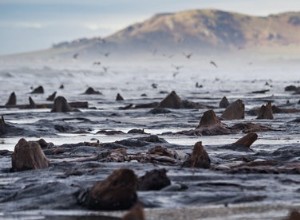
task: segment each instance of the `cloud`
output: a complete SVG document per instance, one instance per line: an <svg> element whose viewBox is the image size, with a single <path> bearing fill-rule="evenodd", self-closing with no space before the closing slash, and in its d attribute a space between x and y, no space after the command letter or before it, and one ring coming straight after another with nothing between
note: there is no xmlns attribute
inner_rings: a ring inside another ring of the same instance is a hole
<svg viewBox="0 0 300 220"><path fill-rule="evenodd" d="M30 29L40 29L48 27L46 26L48 25L37 22L29 22L13 21L9 21L5 22L0 22L0 27L5 28L13 28Z"/></svg>

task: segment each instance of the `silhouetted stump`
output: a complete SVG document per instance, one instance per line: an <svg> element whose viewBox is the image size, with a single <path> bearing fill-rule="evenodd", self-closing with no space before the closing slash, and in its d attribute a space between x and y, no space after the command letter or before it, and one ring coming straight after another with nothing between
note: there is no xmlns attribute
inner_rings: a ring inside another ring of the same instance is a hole
<svg viewBox="0 0 300 220"><path fill-rule="evenodd" d="M54 104L52 108L51 112L68 112L72 111L72 110L71 106L70 106L65 98L61 96L59 96L54 100Z"/></svg>
<svg viewBox="0 0 300 220"><path fill-rule="evenodd" d="M266 106L264 105L263 104L259 110L258 114L257 119L271 119L275 118L273 116L273 112L271 102L267 102L269 103Z"/></svg>
<svg viewBox="0 0 300 220"><path fill-rule="evenodd" d="M56 96L57 92L56 91L53 93L49 96L48 96L46 100L49 101L54 101L54 100Z"/></svg>
<svg viewBox="0 0 300 220"><path fill-rule="evenodd" d="M244 115L245 107L242 100L239 99L229 105L223 113L221 117L226 120L243 119L244 119Z"/></svg>
<svg viewBox="0 0 300 220"><path fill-rule="evenodd" d="M164 169L154 169L156 170L147 171L145 175L140 177L138 180L138 190L144 191L153 190L159 190L165 187L170 185L171 183L170 179L168 178L166 174L168 172Z"/></svg>
<svg viewBox="0 0 300 220"><path fill-rule="evenodd" d="M188 156L188 158L184 161L182 166L184 167L197 168L209 168L211 162L209 157L206 151L202 145L202 142L197 142L194 146L192 154Z"/></svg>
<svg viewBox="0 0 300 220"><path fill-rule="evenodd" d="M123 101L125 99L118 93L116 97L116 101Z"/></svg>
<svg viewBox="0 0 300 220"><path fill-rule="evenodd" d="M36 108L36 104L35 103L31 97L29 97L29 108L34 108L32 109Z"/></svg>
<svg viewBox="0 0 300 220"><path fill-rule="evenodd" d="M144 212L143 207L140 203L136 203L123 217L122 220L145 220L145 216Z"/></svg>
<svg viewBox="0 0 300 220"><path fill-rule="evenodd" d="M83 93L87 95L91 95L96 94L101 95L103 94L99 91L94 90L92 87L90 87Z"/></svg>
<svg viewBox="0 0 300 220"><path fill-rule="evenodd" d="M293 85L290 85L285 87L285 91L296 91L297 89L297 87Z"/></svg>
<svg viewBox="0 0 300 220"><path fill-rule="evenodd" d="M227 98L226 97L225 95L221 100L219 104L219 107L222 108L227 108L230 104Z"/></svg>
<svg viewBox="0 0 300 220"><path fill-rule="evenodd" d="M291 211L289 215L286 219L287 220L300 220L300 213L298 211L294 210L292 211Z"/></svg>
<svg viewBox="0 0 300 220"><path fill-rule="evenodd" d="M17 100L15 92L12 92L10 95L8 100L6 104L4 105L7 106L15 106L17 102Z"/></svg>
<svg viewBox="0 0 300 220"><path fill-rule="evenodd" d="M21 171L35 169L41 169L46 168L49 166L49 162L45 155L44 154L40 146L37 142L26 141L26 140L22 138L19 141L15 147L14 151L12 155L12 170L15 171Z"/></svg>
<svg viewBox="0 0 300 220"><path fill-rule="evenodd" d="M239 140L232 144L234 146L241 147L250 148L251 145L257 140L258 136L256 133L252 132L250 133L249 133L241 138Z"/></svg>
<svg viewBox="0 0 300 220"><path fill-rule="evenodd" d="M93 187L79 196L79 202L85 206L89 209L98 210L122 210L131 208L137 201L137 195L136 191L138 182L137 178L133 171L129 169L120 169L113 171L113 173L104 180L100 182L95 183Z"/></svg>
<svg viewBox="0 0 300 220"><path fill-rule="evenodd" d="M158 107L161 108L171 108L178 109L182 107L182 102L179 96L177 95L175 91L173 91L169 94L160 102Z"/></svg>
<svg viewBox="0 0 300 220"><path fill-rule="evenodd" d="M44 88L42 86L38 86L38 87L34 89L31 93L32 94L43 94L44 92Z"/></svg>

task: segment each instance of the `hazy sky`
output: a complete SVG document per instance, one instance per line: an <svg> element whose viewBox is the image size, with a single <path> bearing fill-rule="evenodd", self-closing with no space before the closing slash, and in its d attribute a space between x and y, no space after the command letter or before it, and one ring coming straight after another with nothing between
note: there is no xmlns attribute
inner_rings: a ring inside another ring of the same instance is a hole
<svg viewBox="0 0 300 220"><path fill-rule="evenodd" d="M104 37L130 24L144 20L156 13L163 12L170 12L191 9L211 8L227 10L256 15L266 15L286 11L300 11L300 0L0 0L0 54L7 54L34 50L48 48L54 43L73 40L78 38L99 36Z"/></svg>

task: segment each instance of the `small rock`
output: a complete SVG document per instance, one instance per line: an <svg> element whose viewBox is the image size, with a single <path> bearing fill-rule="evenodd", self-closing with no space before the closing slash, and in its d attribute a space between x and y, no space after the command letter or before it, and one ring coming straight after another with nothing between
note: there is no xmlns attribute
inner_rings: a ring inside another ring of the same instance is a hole
<svg viewBox="0 0 300 220"><path fill-rule="evenodd" d="M210 164L211 162L209 157L206 151L202 145L202 142L197 142L194 146L192 154L184 161L182 166L184 167L197 168L210 168Z"/></svg>
<svg viewBox="0 0 300 220"><path fill-rule="evenodd" d="M127 132L129 134L148 134L146 133L145 133L144 129L132 129Z"/></svg>
<svg viewBox="0 0 300 220"><path fill-rule="evenodd" d="M48 96L49 97L45 100L50 101L54 101L54 100L56 96L57 92L55 91L52 95Z"/></svg>
<svg viewBox="0 0 300 220"><path fill-rule="evenodd" d="M267 102L269 103L266 105L262 105L258 113L257 119L272 119L274 118L273 115L272 107L271 102Z"/></svg>
<svg viewBox="0 0 300 220"><path fill-rule="evenodd" d="M116 97L116 101L123 101L125 99L118 93Z"/></svg>
<svg viewBox="0 0 300 220"><path fill-rule="evenodd" d="M244 119L245 106L244 105L242 100L239 99L229 105L223 113L221 117L226 120L243 119Z"/></svg>
<svg viewBox="0 0 300 220"><path fill-rule="evenodd" d="M65 98L61 96L58 96L54 101L54 102L51 112L68 112L72 111L72 110L71 106L70 106Z"/></svg>
<svg viewBox="0 0 300 220"><path fill-rule="evenodd" d="M163 108L153 108L153 109L149 111L149 113L154 114L166 114L171 113L171 111L167 109Z"/></svg>
<svg viewBox="0 0 300 220"><path fill-rule="evenodd" d="M6 104L4 105L7 106L15 106L17 102L17 100L15 92L12 92L10 95L8 100Z"/></svg>
<svg viewBox="0 0 300 220"><path fill-rule="evenodd" d="M101 95L103 94L99 91L94 90L92 87L90 87L83 93L87 95L97 94Z"/></svg>
<svg viewBox="0 0 300 220"><path fill-rule="evenodd" d="M159 190L165 187L170 185L171 183L170 179L167 177L166 173L167 173L166 169L154 169L156 170L147 171L145 175L140 177L138 180L138 190L144 191L153 190Z"/></svg>
<svg viewBox="0 0 300 220"><path fill-rule="evenodd" d="M64 89L64 85L62 83L59 88L60 89Z"/></svg>
<svg viewBox="0 0 300 220"><path fill-rule="evenodd" d="M123 216L122 220L145 220L145 216L144 212L143 207L140 203L135 204L131 209L130 209L128 213L127 213Z"/></svg>
<svg viewBox="0 0 300 220"><path fill-rule="evenodd" d="M226 96L224 96L221 100L219 104L219 107L222 108L227 108L230 104Z"/></svg>
<svg viewBox="0 0 300 220"><path fill-rule="evenodd" d="M41 169L46 168L49 166L49 162L42 150L40 145L36 142L32 142L30 141L28 142L23 138L19 140L19 141L15 147L14 152L12 155L12 170L17 171L29 170L34 169Z"/></svg>
<svg viewBox="0 0 300 220"><path fill-rule="evenodd" d="M98 210L122 210L131 208L137 201L137 194L136 192L138 180L135 174L132 170L128 169L117 169L109 176L105 180L97 182L94 186L84 193L79 195L79 202L85 206L89 209Z"/></svg>
<svg viewBox="0 0 300 220"><path fill-rule="evenodd" d="M176 93L177 92L173 91L171 93L166 96L168 97L166 97L160 102L158 107L161 108L171 108L178 109L182 107L182 102L180 98Z"/></svg>
<svg viewBox="0 0 300 220"><path fill-rule="evenodd" d="M38 86L38 87L34 89L31 93L32 94L43 94L44 92L44 88L42 86Z"/></svg>

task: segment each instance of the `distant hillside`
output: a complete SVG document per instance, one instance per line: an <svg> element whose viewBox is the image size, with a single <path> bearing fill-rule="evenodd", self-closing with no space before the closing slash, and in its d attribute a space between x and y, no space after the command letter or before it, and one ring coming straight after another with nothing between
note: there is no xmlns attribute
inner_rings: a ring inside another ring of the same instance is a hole
<svg viewBox="0 0 300 220"><path fill-rule="evenodd" d="M88 56L107 53L107 52L125 54L146 53L151 54L157 51L172 52L180 52L185 51L202 54L208 51L223 52L243 50L263 50L281 49L287 51L294 48L300 48L300 12L290 12L264 17L258 17L216 10L192 10L175 13L158 14L143 22L132 25L104 39L98 38L76 40L72 42L65 42L54 45L50 53L70 56L75 53L79 53Z"/></svg>

